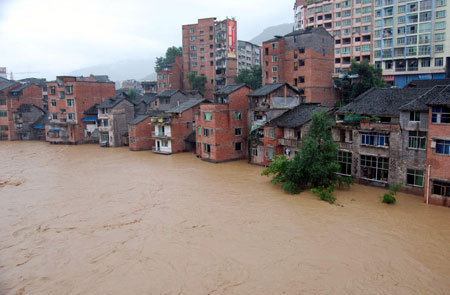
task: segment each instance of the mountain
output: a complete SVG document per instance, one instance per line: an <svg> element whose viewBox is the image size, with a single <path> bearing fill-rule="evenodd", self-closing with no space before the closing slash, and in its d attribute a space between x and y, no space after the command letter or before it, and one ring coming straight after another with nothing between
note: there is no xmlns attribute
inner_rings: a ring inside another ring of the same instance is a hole
<svg viewBox="0 0 450 295"><path fill-rule="evenodd" d="M99 75L103 74L109 76L110 80L115 81L121 81L131 79L141 80L142 79L151 78L155 79L157 77L154 73L154 62L155 58L150 59L140 60L123 60L115 63L92 66L80 69L75 70L69 73L69 75L79 75L88 76L91 74L95 74Z"/></svg>
<svg viewBox="0 0 450 295"><path fill-rule="evenodd" d="M263 42L272 38L277 35L283 36L293 31L293 28L294 24L292 23L285 23L287 24L282 24L274 26L269 27L265 29L264 30L264 31L249 41L250 42L258 45L262 45L262 41Z"/></svg>

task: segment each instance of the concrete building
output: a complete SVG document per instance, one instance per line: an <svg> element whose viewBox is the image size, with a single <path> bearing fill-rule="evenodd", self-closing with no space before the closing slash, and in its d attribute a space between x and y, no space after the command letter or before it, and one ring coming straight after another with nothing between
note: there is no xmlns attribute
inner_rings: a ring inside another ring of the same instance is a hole
<svg viewBox="0 0 450 295"><path fill-rule="evenodd" d="M325 107L315 103L303 103L271 120L264 126L263 153L258 153L257 148L252 148L251 155L259 158L258 162L263 162L264 165L268 165L273 161L275 156L280 155L285 155L289 158L291 158L300 150L302 141L308 131L314 112L319 114L324 111L330 113L334 110L330 107Z"/></svg>
<svg viewBox="0 0 450 295"><path fill-rule="evenodd" d="M97 106L98 110L99 134L99 145L107 147L117 147L128 144L128 123L134 119L134 112L135 104L128 100L121 98L110 98L105 100Z"/></svg>
<svg viewBox="0 0 450 295"><path fill-rule="evenodd" d="M373 39L373 56L375 66L383 69L383 77L393 85L404 86L413 79L444 79L450 68L448 64L450 60L450 29L445 28L448 20L448 6L446 0L425 0L417 2L405 1L387 1L375 0L374 4Z"/></svg>
<svg viewBox="0 0 450 295"><path fill-rule="evenodd" d="M294 30L298 30L306 28L305 27L305 8L306 0L296 0L294 6Z"/></svg>
<svg viewBox="0 0 450 295"><path fill-rule="evenodd" d="M238 56L237 64L238 72L244 69L250 69L254 66L261 66L261 46L256 45L247 41L238 40L237 52Z"/></svg>
<svg viewBox="0 0 450 295"><path fill-rule="evenodd" d="M183 56L175 56L175 62L171 64L167 64L163 66L161 70L157 72L157 93L160 93L166 90L184 89L183 76Z"/></svg>
<svg viewBox="0 0 450 295"><path fill-rule="evenodd" d="M428 99L427 104L429 107L428 118L428 128L429 130L427 148L427 165L425 171L425 184L424 201L431 204L441 205L450 207L450 86L435 86L435 89L439 87L438 91L429 92L427 96Z"/></svg>
<svg viewBox="0 0 450 295"><path fill-rule="evenodd" d="M143 94L150 94L157 93L157 82L155 81L141 81L140 83L143 89Z"/></svg>
<svg viewBox="0 0 450 295"><path fill-rule="evenodd" d="M88 109L83 112L84 116L82 120L84 127L83 133L84 137L83 142L86 143L93 143L98 144L99 140L98 129L99 122L98 124L98 104L95 104Z"/></svg>
<svg viewBox="0 0 450 295"><path fill-rule="evenodd" d="M244 84L238 85L228 85L215 92L214 103L200 105L200 110L195 119L196 125L196 154L203 160L217 163L227 161L241 159L245 158L247 154L248 114L248 101L247 96L252 90Z"/></svg>
<svg viewBox="0 0 450 295"><path fill-rule="evenodd" d="M157 110L163 111L167 111L178 106L183 103L192 99L197 99L204 98L200 92L196 91L169 90L166 90L156 96L156 100L152 104L152 109Z"/></svg>
<svg viewBox="0 0 450 295"><path fill-rule="evenodd" d="M115 86L114 82L98 82L93 78L89 78L69 76L58 76L56 81L48 82L47 85L49 92L49 109L50 121L46 128L46 140L51 143L67 143L76 144L85 142L85 137L86 123L82 121L86 116L84 112L96 104L102 103L105 99L110 98L115 96Z"/></svg>
<svg viewBox="0 0 450 295"><path fill-rule="evenodd" d="M152 116L152 122L155 126L155 131L153 132L151 137L155 142L154 148L151 150L155 153L164 154L169 154L187 151L195 151L195 143L192 142L192 137L194 133L194 127L195 113L199 111L200 104L206 100L202 98L200 99L192 99L183 103L178 106L167 111L167 113L156 116Z"/></svg>
<svg viewBox="0 0 450 295"><path fill-rule="evenodd" d="M48 117L46 111L39 107L33 104L21 104L17 109L12 112L14 126L15 128L15 132L19 140L45 140L45 122Z"/></svg>
<svg viewBox="0 0 450 295"><path fill-rule="evenodd" d="M296 16L295 25L299 27L303 26L304 28L317 27L323 27L335 38L334 59L334 63L335 73L346 72L350 66L352 58L358 61L367 60L372 63L372 50L373 0L320 0L318 1L296 1Z"/></svg>
<svg viewBox="0 0 450 295"><path fill-rule="evenodd" d="M336 97L332 79L333 71L333 55L334 41L330 34L323 28L313 28L305 30L298 30L288 34L283 37L276 37L263 43L263 84L285 82L290 84L300 92L301 102L314 102L329 106L334 106L336 102Z"/></svg>
<svg viewBox="0 0 450 295"><path fill-rule="evenodd" d="M300 92L287 83L277 83L275 84L267 84L260 88L252 92L248 96L248 102L249 106L248 115L248 126L250 135L252 139L249 142L250 146L249 147L252 151L250 158L251 163L261 165L265 165L264 156L264 125L268 122L300 104Z"/></svg>
<svg viewBox="0 0 450 295"><path fill-rule="evenodd" d="M205 91L204 96L209 99L213 99L213 93L218 89L226 85L233 84L237 73L237 24L235 20L229 19L218 21L214 18L199 19L197 24L183 25L182 29L183 43L183 81L185 89L190 89L187 75L191 72L197 75L206 77Z"/></svg>
<svg viewBox="0 0 450 295"><path fill-rule="evenodd" d="M24 113L24 109L21 108L22 105L31 105L43 110L42 90L38 85L28 83L22 84L16 81L12 81L4 79L0 81L0 139L7 140L12 140L29 139L32 135L28 134L31 130L28 129L34 122L23 120L33 120L39 111L34 112L32 109L28 108L32 114L27 115L23 118L19 117ZM28 130L24 130L25 127Z"/></svg>

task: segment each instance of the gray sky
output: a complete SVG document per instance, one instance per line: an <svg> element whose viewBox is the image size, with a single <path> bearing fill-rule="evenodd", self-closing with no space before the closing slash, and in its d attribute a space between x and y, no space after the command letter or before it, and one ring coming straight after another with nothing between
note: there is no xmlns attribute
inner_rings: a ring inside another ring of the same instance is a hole
<svg viewBox="0 0 450 295"><path fill-rule="evenodd" d="M58 74L65 74L80 68L101 64L107 64L130 59L143 60L164 54L166 48L172 45L181 46L181 25L196 22L198 18L213 17L220 19L227 17L236 17L238 24L238 39L246 40L254 37L267 27L284 23L293 22L293 0L225 0L221 1L191 0L187 1L173 0L81 0L74 1L60 0L0 0L0 66L6 66L9 72L16 72L15 79L31 76L53 78ZM37 72L28 74L18 74L21 72Z"/></svg>

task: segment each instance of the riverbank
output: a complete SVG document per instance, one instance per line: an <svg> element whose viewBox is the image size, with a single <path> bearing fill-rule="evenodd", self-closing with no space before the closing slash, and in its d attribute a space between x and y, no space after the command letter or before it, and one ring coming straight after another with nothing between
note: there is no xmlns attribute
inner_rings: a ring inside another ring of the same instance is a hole
<svg viewBox="0 0 450 295"><path fill-rule="evenodd" d="M191 154L157 155L147 152L131 152L124 148L101 148L95 145L65 146L34 142L0 142L0 241L0 294L285 294L445 294L450 288L449 272L450 214L448 208L424 205L422 197L400 193L396 196L398 203L394 206L383 205L378 198L385 190L357 185L350 190L336 191L337 202L344 207L329 205L308 192L293 196L284 193L260 175L262 168L249 165L244 161L214 164L201 161Z"/></svg>

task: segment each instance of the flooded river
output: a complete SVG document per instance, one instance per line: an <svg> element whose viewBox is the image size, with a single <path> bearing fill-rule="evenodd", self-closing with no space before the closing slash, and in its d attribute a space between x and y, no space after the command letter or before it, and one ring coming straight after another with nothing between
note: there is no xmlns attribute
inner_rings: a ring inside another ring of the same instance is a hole
<svg viewBox="0 0 450 295"><path fill-rule="evenodd" d="M200 161L191 154L155 155L150 152L131 152L124 148L101 148L94 145L72 146L51 145L37 142L0 142L0 294L450 294L450 208L424 205L421 197L404 194L398 194L398 204L390 206L381 203L377 196L384 192L378 189L356 185L349 191L338 191L336 195L340 206L329 205L307 192L297 196L285 195L265 177L260 176L262 168L249 165L244 161L216 165Z"/></svg>

